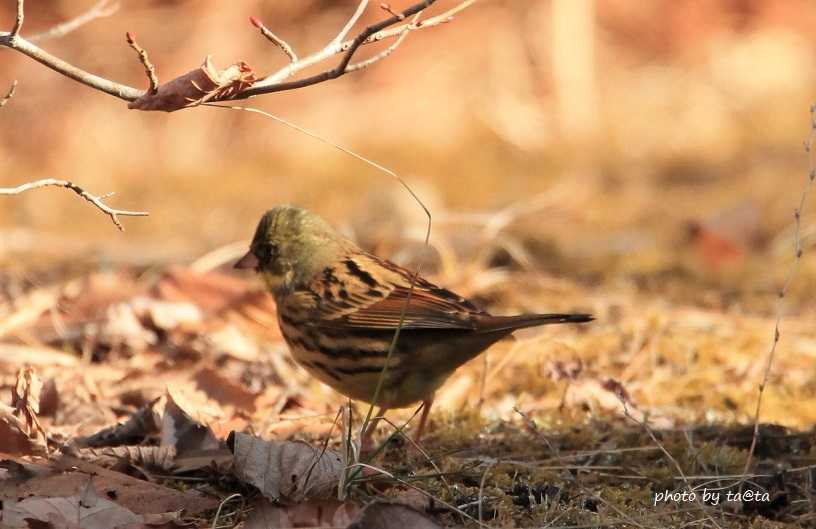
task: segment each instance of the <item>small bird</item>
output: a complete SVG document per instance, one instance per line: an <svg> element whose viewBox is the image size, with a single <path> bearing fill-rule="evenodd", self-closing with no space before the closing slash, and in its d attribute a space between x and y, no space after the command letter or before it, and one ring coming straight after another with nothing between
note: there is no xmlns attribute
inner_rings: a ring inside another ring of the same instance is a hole
<svg viewBox="0 0 816 529"><path fill-rule="evenodd" d="M239 269L253 269L260 274L276 301L279 326L294 359L311 374L345 396L370 403L374 400L380 378L384 376L375 404L380 406L379 417L391 408L400 408L422 401L423 407L415 439L419 440L426 423L435 392L456 369L517 329L555 323L581 323L593 320L590 314L537 314L510 316L491 315L455 293L437 286L399 266L362 250L355 243L339 234L319 216L297 206L283 205L267 211L259 222L248 252L234 266ZM363 436L363 447L367 445L377 422L373 422ZM387 354L399 328L397 340L390 359Z"/></svg>

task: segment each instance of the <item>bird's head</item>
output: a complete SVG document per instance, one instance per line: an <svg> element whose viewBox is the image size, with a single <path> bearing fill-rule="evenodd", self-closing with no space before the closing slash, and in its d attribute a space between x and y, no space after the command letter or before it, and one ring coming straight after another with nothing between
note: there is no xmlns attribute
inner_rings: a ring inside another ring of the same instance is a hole
<svg viewBox="0 0 816 529"><path fill-rule="evenodd" d="M291 291L306 283L335 260L343 248L344 239L327 223L320 217L304 209L289 204L273 208L264 214L257 227L248 252L233 267L240 269L253 269L261 275L269 288L275 295Z"/></svg>

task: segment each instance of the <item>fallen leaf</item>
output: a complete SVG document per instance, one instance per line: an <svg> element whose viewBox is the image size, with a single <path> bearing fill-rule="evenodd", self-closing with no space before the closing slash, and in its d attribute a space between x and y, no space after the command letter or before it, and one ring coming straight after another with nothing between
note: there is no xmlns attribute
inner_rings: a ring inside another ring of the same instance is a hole
<svg viewBox="0 0 816 529"><path fill-rule="evenodd" d="M25 433L31 438L42 436L43 444L47 448L47 434L38 417L40 408L39 399L43 384L32 366L24 366L18 371L14 390L12 392L12 406L14 410L14 415L22 418Z"/></svg>
<svg viewBox="0 0 816 529"><path fill-rule="evenodd" d="M348 502L344 503L334 500L298 503L290 506L277 505L264 497L254 504L245 522L244 529L284 529L304 527L325 527L340 528L347 527L357 516L361 510L359 505Z"/></svg>
<svg viewBox="0 0 816 529"><path fill-rule="evenodd" d="M39 444L29 437L25 432L25 427L21 420L12 414L14 409L0 403L0 452L16 455L26 455L44 452L44 447Z"/></svg>
<svg viewBox="0 0 816 529"><path fill-rule="evenodd" d="M59 392L54 378L49 378L43 385L39 396L40 408L40 416L54 417L59 407Z"/></svg>
<svg viewBox="0 0 816 529"><path fill-rule="evenodd" d="M160 418L153 408L159 399L155 399L129 417L127 421L104 429L89 436L80 437L75 440L76 447L99 447L140 444L147 436L160 432Z"/></svg>
<svg viewBox="0 0 816 529"><path fill-rule="evenodd" d="M122 462L150 469L168 472L174 469L176 465L176 449L172 446L115 446L117 447L85 448L74 449L67 453L71 455L106 468L111 468L117 466Z"/></svg>
<svg viewBox="0 0 816 529"><path fill-rule="evenodd" d="M185 267L175 266L169 268L151 290L152 295L162 300L174 302L190 302L208 314L219 311L243 298L249 290L249 284L244 280L231 275L214 272L199 273Z"/></svg>
<svg viewBox="0 0 816 529"><path fill-rule="evenodd" d="M365 508L357 521L348 526L347 529L442 529L442 526L438 524L428 516L410 507L400 504L380 502L374 502Z"/></svg>
<svg viewBox="0 0 816 529"><path fill-rule="evenodd" d="M326 499L334 497L344 466L341 455L335 451L316 448L302 442L278 441L267 441L251 435L236 432L229 437L228 443L235 457L235 473L240 479L257 487L264 496L274 501L295 503L310 499Z"/></svg>
<svg viewBox="0 0 816 529"><path fill-rule="evenodd" d="M192 451L206 450L218 448L219 444L217 439L211 428L206 424L214 421L222 415L221 411L205 402L193 404L186 394L177 389L167 388L166 396L167 400L162 421L160 445L165 446L175 446L179 455Z"/></svg>
<svg viewBox="0 0 816 529"><path fill-rule="evenodd" d="M198 388L219 404L233 406L238 409L250 413L255 411L255 402L257 395L233 380L222 375L216 370L209 367L205 367L196 372L194 378Z"/></svg>
<svg viewBox="0 0 816 529"><path fill-rule="evenodd" d="M217 507L219 501L193 490L181 491L132 477L122 473L113 471L71 456L63 456L47 465L37 465L43 470L24 482L15 484L14 497L67 497L81 495L87 486L89 478L98 497L114 499L119 505L137 514L157 514L183 510L186 514L191 515Z"/></svg>
<svg viewBox="0 0 816 529"><path fill-rule="evenodd" d="M9 506L4 508L3 517L3 526L14 527L28 527L26 520L31 519L49 523L54 527L60 527L84 529L118 529L130 524L142 522L142 518L131 511L111 501L96 497L90 503L87 496L77 495L68 497L28 498L19 502L11 501Z"/></svg>

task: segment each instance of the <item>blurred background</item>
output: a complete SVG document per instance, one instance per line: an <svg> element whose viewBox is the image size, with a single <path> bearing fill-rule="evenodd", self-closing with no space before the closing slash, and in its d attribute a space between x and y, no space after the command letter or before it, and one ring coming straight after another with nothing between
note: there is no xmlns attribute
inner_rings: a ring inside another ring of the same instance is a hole
<svg viewBox="0 0 816 529"><path fill-rule="evenodd" d="M511 207L512 217L500 229L521 234L519 245L542 270L600 281L612 278L644 282L676 275L738 287L747 273L768 289L778 263L788 258L793 209L808 168L802 145L809 128L808 108L813 96L816 14L805 0L684 0L635 3L606 0L483 0L442 26L411 34L395 55L362 72L305 89L260 97L248 103L283 117L393 169L413 185L438 218L439 237L479 223L496 211ZM204 108L170 114L127 111L123 102L65 79L23 56L4 50L0 55L2 83L20 80L17 96L2 112L0 186L46 177L66 178L98 194L115 191L115 207L150 210L150 218L125 220L126 234L118 233L103 216L61 189L40 190L4 200L0 215L0 257L10 266L34 256L33 265L93 258L142 264L188 260L224 244L249 237L261 212L275 204L294 201L350 228L377 225L376 234L356 234L372 242L421 235L422 213L391 178L338 151L257 114ZM108 78L139 87L146 85L142 68L123 38L131 30L155 63L162 82L197 66L209 53L220 68L242 59L263 73L285 65L285 56L259 36L246 19L256 14L304 55L326 44L354 9L354 1L123 2L119 12L42 46L70 62ZM48 1L28 5L24 33L38 32L85 10L92 2ZM13 2L4 2L0 15L5 26L12 24ZM372 5L363 21L380 19L383 12ZM750 254L761 253L761 266L750 270ZM455 3L439 0L435 13ZM371 223L379 214L392 224Z"/></svg>
<svg viewBox="0 0 816 529"><path fill-rule="evenodd" d="M559 334L561 342L531 342L545 356L530 355L474 395L479 365L466 385L450 384L448 404L506 394L507 387L549 397L540 409L552 409L563 395L536 382L543 372L562 379L570 359L622 380L634 397L668 415L723 420L750 420L763 359L769 344L778 291L793 260L794 212L810 167L803 146L809 132L816 60L816 12L806 0L655 0L647 3L600 0L481 0L446 24L412 33L392 56L363 71L308 88L258 97L246 103L280 116L398 172L433 212L432 252L422 251L426 217L393 178L319 141L257 114L204 107L170 114L129 111L121 101L68 80L17 53L0 50L0 84L19 79L17 94L0 112L0 187L47 177L70 179L97 195L115 191L111 206L151 212L148 218L122 218L126 231L120 234L105 216L63 189L42 189L3 199L0 216L0 284L8 301L28 289L92 269L147 269L191 262L251 235L262 212L286 201L312 209L377 253L407 264L427 262L426 274L497 311L591 310L599 319L588 335ZM219 68L243 59L261 73L284 67L287 58L259 35L247 17L258 16L303 56L324 46L354 11L354 1L197 2L122 1L120 11L42 47L93 73L134 86L146 87L143 69L123 37L130 30L149 53L162 83L198 66L208 54ZM772 373L788 383L772 388L765 406L768 420L800 426L814 423L816 341L812 337L816 260L809 257L816 217L808 203L801 223L805 255L785 303L782 349ZM48 1L28 4L23 34L44 30L89 8L92 1ZM12 27L14 1L0 7L2 25ZM384 16L373 3L362 21L370 23ZM439 0L428 17L459 3ZM504 400L495 408L510 415L515 401ZM372 45L360 57L378 52Z"/></svg>

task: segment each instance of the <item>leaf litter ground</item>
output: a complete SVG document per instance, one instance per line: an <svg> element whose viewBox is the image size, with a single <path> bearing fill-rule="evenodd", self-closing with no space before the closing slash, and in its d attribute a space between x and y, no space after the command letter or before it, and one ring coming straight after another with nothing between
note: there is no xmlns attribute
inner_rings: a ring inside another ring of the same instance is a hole
<svg viewBox="0 0 816 529"><path fill-rule="evenodd" d="M463 266L439 265L439 281L501 312L536 310L546 298L548 311L587 310L599 317L592 325L521 333L458 371L440 392L421 454L390 425L380 427L381 448L373 458L358 456L348 439L366 413L311 379L290 361L276 325L274 303L256 284L222 271L182 267L94 269L46 276L35 285L3 277L9 297L0 314L0 384L7 396L0 409L0 476L4 524L13 527L424 527L452 526L527 527L813 527L816 468L816 376L812 368L816 347L802 300L794 297L784 323L784 354L778 355L766 394L754 457L745 469L753 436L752 417L774 315L768 293L727 283L735 275L697 272L712 259L732 259L731 251L700 253L694 246L684 262L656 270L650 261L625 284L596 280L591 258L566 281L526 270L503 250L486 257L483 268L469 273ZM415 410L402 410L389 417L396 426L408 420ZM533 257L544 249L527 247ZM547 252L552 267L560 262Z"/></svg>

